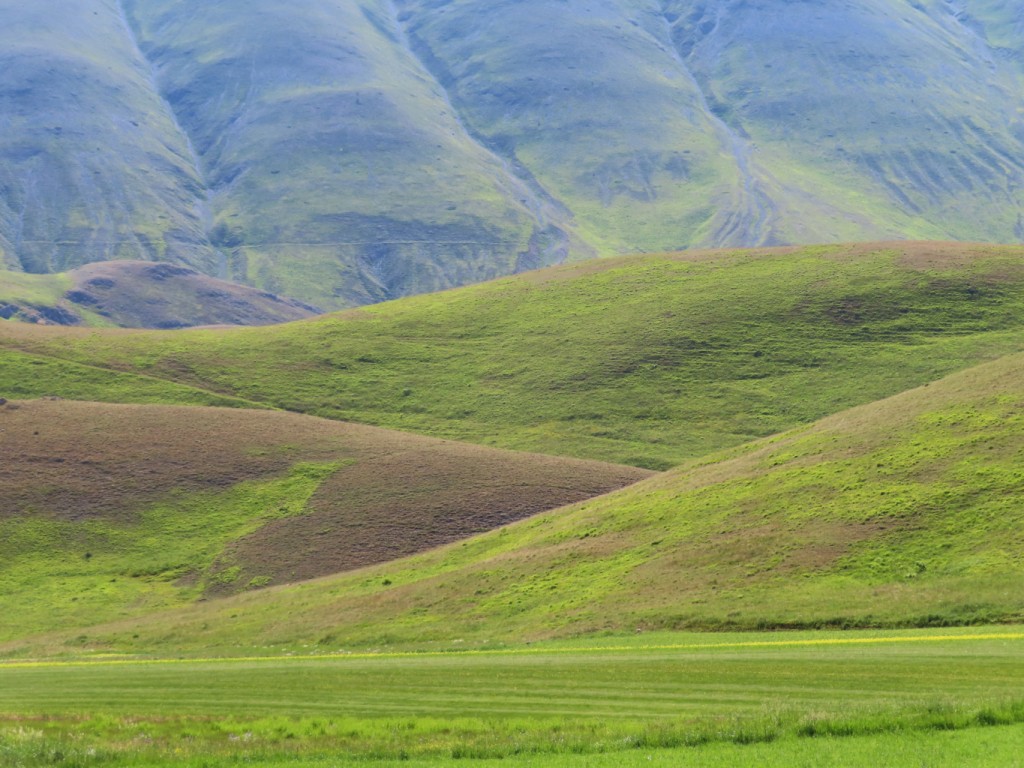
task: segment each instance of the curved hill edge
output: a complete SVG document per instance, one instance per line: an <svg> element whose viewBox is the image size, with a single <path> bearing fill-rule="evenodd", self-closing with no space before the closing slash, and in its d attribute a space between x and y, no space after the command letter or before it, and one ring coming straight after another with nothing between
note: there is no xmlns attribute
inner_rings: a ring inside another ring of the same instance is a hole
<svg viewBox="0 0 1024 768"><path fill-rule="evenodd" d="M307 318L323 313L317 307L269 292L211 277L187 266L163 262L121 260L90 263L66 273L47 275L0 272L0 318L39 325L113 327L166 330L211 325L264 326Z"/></svg>
<svg viewBox="0 0 1024 768"><path fill-rule="evenodd" d="M195 330L167 333L41 328L0 323L0 345L123 371L137 372L295 412L540 453L578 456L658 469L812 421L842 409L881 398L1024 348L1024 247L898 242L632 256L544 270L488 283L263 329Z"/></svg>

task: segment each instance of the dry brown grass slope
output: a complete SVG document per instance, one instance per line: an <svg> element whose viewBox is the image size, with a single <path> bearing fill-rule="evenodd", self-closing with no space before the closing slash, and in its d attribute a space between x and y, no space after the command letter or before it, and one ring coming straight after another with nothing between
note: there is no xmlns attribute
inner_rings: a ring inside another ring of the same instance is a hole
<svg viewBox="0 0 1024 768"><path fill-rule="evenodd" d="M234 504L249 534L228 540L207 573L184 573L183 588L201 584L206 595L238 591L259 576L259 585L305 579L377 563L451 542L546 510L613 490L651 474L629 467L493 449L280 412L192 407L117 405L51 400L11 402L0 408L0 528L23 543L11 556L22 562L39 561L42 574L49 559L62 558L99 560L106 558L114 574L146 572L147 562L130 562L140 551L134 541L123 551L114 551L123 530L138 538L176 535L168 522L150 521L154 507L169 520L183 514L222 515L221 508ZM313 483L308 500L283 516L276 507L291 504L286 487L275 496L251 489L287 475L305 464L329 467ZM38 533L39 526L58 526L62 536L55 540ZM58 541L56 552L31 544ZM229 564L234 570L230 579L216 578ZM241 502L236 490L250 488Z"/></svg>

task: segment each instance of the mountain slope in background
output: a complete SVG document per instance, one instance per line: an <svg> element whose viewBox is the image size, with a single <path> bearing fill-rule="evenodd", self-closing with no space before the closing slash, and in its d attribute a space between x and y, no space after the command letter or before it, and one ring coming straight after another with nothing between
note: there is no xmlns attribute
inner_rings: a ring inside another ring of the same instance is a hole
<svg viewBox="0 0 1024 768"><path fill-rule="evenodd" d="M1 0L0 252L8 268L51 273L110 258L168 259L206 272L334 309L443 288L572 259L614 252L906 237L1011 242L1023 238L1024 136L1017 96L1024 80L1024 32L1011 5L984 0L869 0L857 4L732 0L462 0L303 0L293 3L181 0L72 0L61 8Z"/></svg>
<svg viewBox="0 0 1024 768"><path fill-rule="evenodd" d="M122 19L110 3L86 0L52 3L22 3L6 0L0 4L2 24L0 57L0 260L6 267L31 272L61 272L85 262L121 258L170 259L210 272L216 268L216 254L210 247L201 208L204 181L174 113L155 86L151 66L134 45Z"/></svg>
<svg viewBox="0 0 1024 768"><path fill-rule="evenodd" d="M481 279L565 258L570 237L555 225L565 215L544 201L467 133L443 92L404 45L403 32L388 1L303 0L285 5L267 0L219 3L129 0L124 4L139 44L157 69L157 84L175 110L206 174L214 245L230 255L230 274L292 295L322 299L325 304L365 303Z"/></svg>

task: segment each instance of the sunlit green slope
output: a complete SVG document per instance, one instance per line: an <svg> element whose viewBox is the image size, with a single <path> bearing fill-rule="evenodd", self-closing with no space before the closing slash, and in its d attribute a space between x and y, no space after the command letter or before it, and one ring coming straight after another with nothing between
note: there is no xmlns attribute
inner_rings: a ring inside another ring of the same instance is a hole
<svg viewBox="0 0 1024 768"><path fill-rule="evenodd" d="M884 397L1024 347L1024 249L940 244L887 244L629 257L532 273L481 285L265 329L148 333L50 329L0 323L0 347L131 372L286 409L499 446L627 463L659 469ZM0 391L63 395L61 385L12 370L0 380ZM95 386L89 399L120 400Z"/></svg>

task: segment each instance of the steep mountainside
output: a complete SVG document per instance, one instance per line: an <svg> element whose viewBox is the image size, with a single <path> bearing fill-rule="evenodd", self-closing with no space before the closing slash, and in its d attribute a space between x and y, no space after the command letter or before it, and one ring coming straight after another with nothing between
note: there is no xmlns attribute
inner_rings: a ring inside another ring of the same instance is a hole
<svg viewBox="0 0 1024 768"><path fill-rule="evenodd" d="M44 275L0 271L0 317L42 324L114 326L133 328L177 328L201 325L264 325L306 318L320 313L315 307L270 293L209 277L191 268L172 264L125 260L89 264L67 273Z"/></svg>
<svg viewBox="0 0 1024 768"><path fill-rule="evenodd" d="M140 614L189 601L321 576L389 560L460 539L548 509L620 488L651 474L630 467L504 451L269 411L41 401L0 404L0 605L0 637Z"/></svg>
<svg viewBox="0 0 1024 768"><path fill-rule="evenodd" d="M152 67L134 44L114 3L91 0L70 0L60 3L0 1L0 172L0 265L30 272L61 272L85 262L118 258L173 259L210 272L217 267L199 204L204 196L202 176L174 113L154 85Z"/></svg>
<svg viewBox="0 0 1024 768"><path fill-rule="evenodd" d="M537 266L564 258L570 238L554 225L561 215L511 174L501 161L470 137L440 88L405 47L403 32L388 1L303 0L286 4L265 0L210 3L199 0L125 0L128 17L139 43L158 71L158 85L175 109L206 173L214 244L231 255L230 274L291 295L316 297L334 305L370 302L492 277L526 265Z"/></svg>
<svg viewBox="0 0 1024 768"><path fill-rule="evenodd" d="M698 246L738 246L904 237L1011 242L1023 239L1024 129L1017 105L1024 78L1024 32L1013 4L991 0L870 0L847 4L776 0L300 0L286 5L265 0L70 0L55 14L49 4L0 2L0 257L9 268L46 273L110 258L167 259L329 308L369 303L592 255Z"/></svg>
<svg viewBox="0 0 1024 768"><path fill-rule="evenodd" d="M923 243L694 252L597 260L269 328L159 332L94 331L0 323L0 349L12 355L0 381L0 389L24 397L55 395L117 402L141 380L151 403L153 378L189 388L175 391L176 403L206 393L318 415L500 446L665 469L693 457L760 437L916 386L977 363L1024 349L1024 255L1023 248ZM41 362L78 365L64 380L35 375ZM99 375L130 374L112 391Z"/></svg>
<svg viewBox="0 0 1024 768"><path fill-rule="evenodd" d="M712 628L898 626L1022 620L1024 616L1024 518L1019 500L1024 484L1020 463L1024 442L1020 404L1024 395L1024 356L1015 355L777 436L701 460L612 494L538 516L439 550L348 575L243 596L44 639L0 646L4 653L65 653L86 644L92 651L238 653L239 648L325 644L335 647L436 644L445 648L606 631L669 628Z"/></svg>

